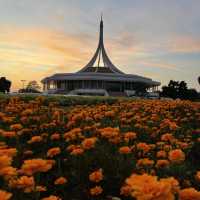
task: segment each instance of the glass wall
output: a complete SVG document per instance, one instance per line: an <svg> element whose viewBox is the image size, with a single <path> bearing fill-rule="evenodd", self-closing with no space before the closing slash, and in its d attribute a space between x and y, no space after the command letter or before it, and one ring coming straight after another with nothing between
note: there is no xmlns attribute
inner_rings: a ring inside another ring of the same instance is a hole
<svg viewBox="0 0 200 200"><path fill-rule="evenodd" d="M93 80L63 80L61 81L49 81L47 85L47 88L50 89L56 89L60 90L69 91L77 89L106 89L107 91L111 91L122 92L125 90L136 90L145 91L148 86L143 83L136 82L132 82L124 81L126 82L115 81L111 81Z"/></svg>

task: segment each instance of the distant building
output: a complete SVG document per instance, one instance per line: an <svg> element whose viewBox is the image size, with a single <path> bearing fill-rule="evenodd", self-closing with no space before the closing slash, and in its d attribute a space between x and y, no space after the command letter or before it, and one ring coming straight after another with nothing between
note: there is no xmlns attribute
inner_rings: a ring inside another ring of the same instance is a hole
<svg viewBox="0 0 200 200"><path fill-rule="evenodd" d="M91 95L114 96L131 96L149 90L155 92L160 84L160 82L154 81L152 79L136 75L130 74L126 74L121 71L112 63L107 54L104 47L103 36L103 22L101 17L100 28L100 33L98 46L96 51L94 55L87 65L79 71L75 73L60 73L47 77L42 80L44 92L51 93L65 94L78 95ZM103 67L101 61L102 59Z"/></svg>

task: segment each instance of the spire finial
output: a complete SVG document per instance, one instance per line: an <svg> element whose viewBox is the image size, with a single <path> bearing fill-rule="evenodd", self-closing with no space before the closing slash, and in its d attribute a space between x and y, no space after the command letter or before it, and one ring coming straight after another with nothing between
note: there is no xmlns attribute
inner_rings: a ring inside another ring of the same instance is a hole
<svg viewBox="0 0 200 200"><path fill-rule="evenodd" d="M103 28L103 13L101 11L101 16L100 27L102 27L103 30ZM103 31L102 29L102 33Z"/></svg>

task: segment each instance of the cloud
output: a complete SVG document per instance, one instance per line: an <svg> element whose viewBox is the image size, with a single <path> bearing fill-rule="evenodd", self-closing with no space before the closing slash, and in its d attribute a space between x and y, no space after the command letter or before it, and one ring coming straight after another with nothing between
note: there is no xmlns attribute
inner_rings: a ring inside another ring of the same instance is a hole
<svg viewBox="0 0 200 200"><path fill-rule="evenodd" d="M13 80L15 90L21 86L20 80L25 78L25 79L30 80L35 79L39 81L46 76L49 76L55 73L68 72L75 72L85 65L91 58L97 46L98 38L97 32L93 35L88 32L88 34L82 32L74 33L74 34L67 32L49 28L29 26L4 26L6 25L0 27L0 64L1 74ZM165 41L160 40L155 43L155 38L151 40L145 40L145 38L140 38L136 35L127 31L123 31L118 34L111 37L106 34L105 37L105 46L109 56L115 65L128 72L135 73L139 68L144 67L145 70L140 72L141 75L147 73L150 69L156 72L156 69L164 69L169 71L178 73L181 71L176 62L176 64L171 60L167 61L164 57L159 57L160 54L168 54L200 52L200 43L199 39L191 36L173 35Z"/></svg>
<svg viewBox="0 0 200 200"><path fill-rule="evenodd" d="M85 45L91 46L88 35L82 34L72 35L57 31L53 31L49 29L39 28L34 28L4 27L0 29L0 60L5 62L5 60L18 62L20 65L20 62L25 63L32 65L61 65L75 63L85 59L90 53L86 47L85 49Z"/></svg>
<svg viewBox="0 0 200 200"><path fill-rule="evenodd" d="M200 38L196 38L191 36L183 35L176 35L178 36L174 36L168 44L168 49L170 52L179 53L200 53Z"/></svg>
<svg viewBox="0 0 200 200"><path fill-rule="evenodd" d="M69 72L75 71L86 64L91 54L90 50L94 44L90 40L90 36L86 34L68 34L64 32L57 31L45 28L23 27L17 27L1 26L0 31L0 69L1 75L10 76L14 83L14 88L18 88L20 84L19 80L25 78L28 80L34 79L41 80L45 76L51 75L52 73L61 72ZM88 48L85 48L87 44Z"/></svg>
<svg viewBox="0 0 200 200"><path fill-rule="evenodd" d="M162 69L173 70L178 71L180 70L177 65L164 62L148 61L139 61L139 63L141 66L150 67L154 67Z"/></svg>

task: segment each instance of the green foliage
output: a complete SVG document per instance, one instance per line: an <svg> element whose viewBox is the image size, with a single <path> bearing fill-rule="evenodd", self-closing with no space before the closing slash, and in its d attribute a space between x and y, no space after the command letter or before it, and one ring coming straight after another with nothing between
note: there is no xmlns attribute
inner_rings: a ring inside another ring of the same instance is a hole
<svg viewBox="0 0 200 200"><path fill-rule="evenodd" d="M44 98L44 104L47 105L52 102L56 102L59 106L64 106L81 105L93 105L102 104L106 104L110 105L124 98L105 97L92 97L74 96L62 96L50 95L48 96L43 96ZM19 95L13 95L15 96L19 96L23 101L28 102L32 100L35 100L38 96L39 95L29 94L21 94ZM0 100L5 100L9 98L9 96L4 94L0 94Z"/></svg>
<svg viewBox="0 0 200 200"><path fill-rule="evenodd" d="M165 97L169 97L173 99L177 99L178 98L186 100L196 100L200 98L198 92L194 89L188 89L187 84L185 81L176 81L170 80L168 86L163 86L162 89L161 96Z"/></svg>
<svg viewBox="0 0 200 200"><path fill-rule="evenodd" d="M5 92L9 93L10 91L11 83L12 82L8 80L4 77L0 77L0 93L7 93Z"/></svg>

